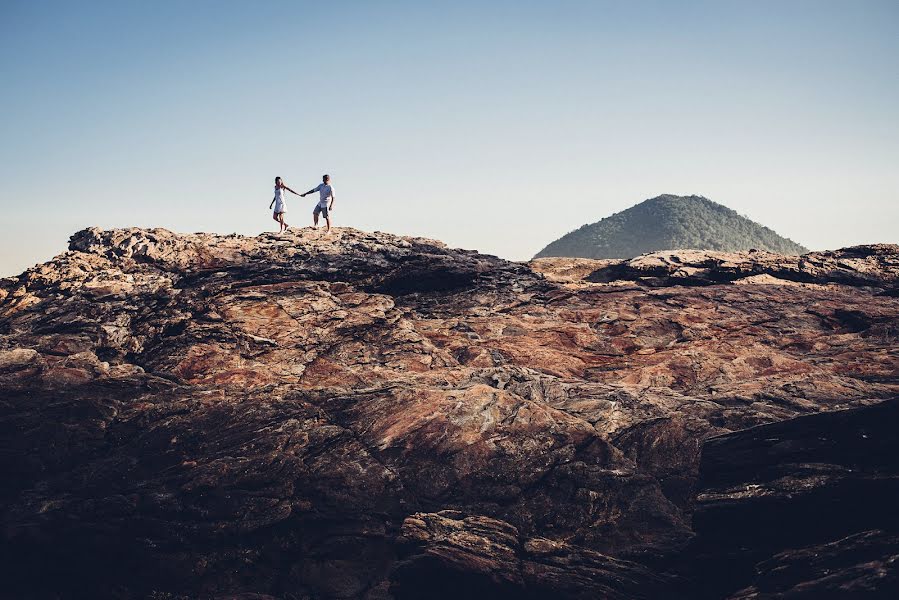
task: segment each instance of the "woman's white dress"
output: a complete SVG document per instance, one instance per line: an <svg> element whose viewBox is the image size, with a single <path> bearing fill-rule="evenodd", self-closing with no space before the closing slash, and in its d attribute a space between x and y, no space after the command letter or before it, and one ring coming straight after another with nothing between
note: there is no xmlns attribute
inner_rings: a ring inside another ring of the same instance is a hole
<svg viewBox="0 0 899 600"><path fill-rule="evenodd" d="M274 197L275 202L274 209L274 213L286 212L285 207L283 196L283 189L275 186L274 192L275 196Z"/></svg>

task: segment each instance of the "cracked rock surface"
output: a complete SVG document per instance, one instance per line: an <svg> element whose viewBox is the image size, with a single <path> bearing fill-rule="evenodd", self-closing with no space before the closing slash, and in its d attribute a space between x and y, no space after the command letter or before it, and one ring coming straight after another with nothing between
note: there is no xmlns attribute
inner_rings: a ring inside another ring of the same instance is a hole
<svg viewBox="0 0 899 600"><path fill-rule="evenodd" d="M695 598L699 575L683 566L687 556L708 551L701 525L710 521L708 482L699 474L704 441L716 436L807 415L874 406L899 391L899 247L878 244L790 258L764 253L661 252L627 261L544 258L521 265L428 240L339 228L329 235L309 229L255 237L175 234L161 229L91 230L75 233L65 254L0 283L0 436L2 552L11 597L209 598L367 598L475 597L654 598L661 589ZM868 523L849 540L814 539L837 554L856 547L890 548L891 532ZM810 554L784 556L788 543L753 562L779 573L776 560L814 561ZM762 577L716 593L764 597Z"/></svg>

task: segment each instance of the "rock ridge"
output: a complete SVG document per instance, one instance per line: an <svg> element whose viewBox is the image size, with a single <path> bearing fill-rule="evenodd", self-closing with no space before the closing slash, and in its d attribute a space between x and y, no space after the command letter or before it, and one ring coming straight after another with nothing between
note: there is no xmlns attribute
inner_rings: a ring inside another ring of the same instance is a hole
<svg viewBox="0 0 899 600"><path fill-rule="evenodd" d="M762 445L751 427L782 427L799 439L830 415L861 428L848 413L877 409L899 393L898 247L878 244L792 258L764 253L657 253L623 262L549 258L518 264L424 239L337 227L330 235L308 229L252 237L92 227L72 235L68 252L0 283L0 465L7 476L0 498L3 532L0 557L9 568L12 597L143 597L410 598L462 592L499 597L658 597L660 588L695 598L702 578L684 564L723 546L705 542L712 490L725 487L711 466L730 435ZM840 557L851 551L883 558L892 546L889 524L879 521L839 538L803 540ZM795 569L811 560L785 540L745 568ZM746 576L719 593L763 597L765 580ZM807 477L796 459L783 476ZM852 437L833 442L851 449ZM878 478L893 468L881 463Z"/></svg>

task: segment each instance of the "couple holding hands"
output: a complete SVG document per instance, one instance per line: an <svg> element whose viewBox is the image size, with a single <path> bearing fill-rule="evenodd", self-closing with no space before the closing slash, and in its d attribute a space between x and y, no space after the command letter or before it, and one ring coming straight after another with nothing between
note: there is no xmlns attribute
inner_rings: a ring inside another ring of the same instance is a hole
<svg viewBox="0 0 899 600"><path fill-rule="evenodd" d="M326 231L330 231L331 226L330 211L333 210L334 196L333 188L330 184L330 176L325 174L320 185L304 193L300 194L285 185L280 177L275 178L274 196L269 208L274 207L273 218L280 226L279 233L288 229L288 224L283 220L286 213L284 191L285 190L302 197L319 191L320 198L313 212L314 227L318 227L319 214L323 214L327 226Z"/></svg>

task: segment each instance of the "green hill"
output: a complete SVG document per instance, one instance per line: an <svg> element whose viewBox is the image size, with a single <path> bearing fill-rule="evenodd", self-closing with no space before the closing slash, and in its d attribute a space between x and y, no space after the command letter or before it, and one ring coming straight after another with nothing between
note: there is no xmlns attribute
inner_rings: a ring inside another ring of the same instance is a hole
<svg viewBox="0 0 899 600"><path fill-rule="evenodd" d="M629 258L653 251L673 249L700 249L726 251L739 251L756 249L791 255L806 253L806 248L739 214L735 211L701 196L677 196L666 194L648 200L594 223L585 225L551 243L534 257Z"/></svg>

